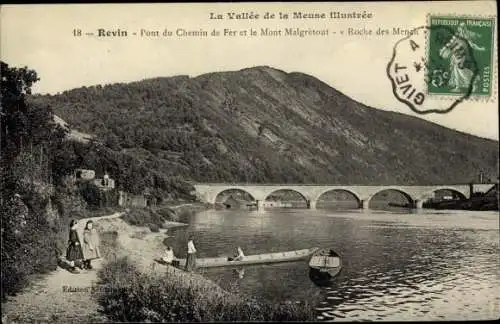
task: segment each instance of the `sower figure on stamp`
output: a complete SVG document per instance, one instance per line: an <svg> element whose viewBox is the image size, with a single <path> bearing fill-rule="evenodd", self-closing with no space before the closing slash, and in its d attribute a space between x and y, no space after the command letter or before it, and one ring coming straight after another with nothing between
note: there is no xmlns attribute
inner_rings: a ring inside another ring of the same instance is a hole
<svg viewBox="0 0 500 324"><path fill-rule="evenodd" d="M83 250L84 264L84 268L88 269L92 269L91 260L101 258L99 247L99 239L98 234L93 226L93 221L89 220L86 225L86 227L83 233Z"/></svg>
<svg viewBox="0 0 500 324"><path fill-rule="evenodd" d="M457 30L456 34L460 37L466 40L471 47L473 49L479 51L485 51L485 47L480 46L476 44L473 40L481 37L481 35L472 31L471 31L466 28L466 24L462 21L457 28Z"/></svg>
<svg viewBox="0 0 500 324"><path fill-rule="evenodd" d="M475 92L477 90L480 79L476 77L472 68L467 64L467 60L471 60L470 55L467 50L469 45L472 50L479 51L483 51L486 49L478 45L472 41L480 36L480 35L466 29L465 24L462 22L458 27L456 33L457 36L453 36L441 49L439 53L440 56L445 59L449 59L450 65L450 71L449 86L454 87L450 90L453 92L459 92L464 88L468 88L472 81L472 91Z"/></svg>
<svg viewBox="0 0 500 324"><path fill-rule="evenodd" d="M185 268L185 271L190 272L194 270L196 266L196 249L193 241L194 237L191 235L189 238L187 245L187 256Z"/></svg>

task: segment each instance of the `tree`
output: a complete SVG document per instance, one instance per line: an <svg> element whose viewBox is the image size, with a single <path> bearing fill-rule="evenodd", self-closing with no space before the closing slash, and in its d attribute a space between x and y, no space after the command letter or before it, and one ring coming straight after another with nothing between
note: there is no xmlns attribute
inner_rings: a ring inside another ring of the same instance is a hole
<svg viewBox="0 0 500 324"><path fill-rule="evenodd" d="M106 135L105 139L105 143L110 149L115 150L121 150L119 138L111 131Z"/></svg>
<svg viewBox="0 0 500 324"><path fill-rule="evenodd" d="M1 95L0 99L2 103L0 112L1 120L1 140L2 162L6 162L4 166L19 154L29 135L29 121L30 113L25 99L27 94L31 94L31 86L39 80L35 71L30 70L26 67L22 68L9 68L9 65L0 60L1 90Z"/></svg>
<svg viewBox="0 0 500 324"><path fill-rule="evenodd" d="M31 86L39 80L36 72L25 67L21 68L13 68L1 60L1 95L0 99L2 103L0 112L1 138L1 160L2 184L7 188L14 188L15 173L21 173L12 169L14 161L21 159L15 163L31 164L31 168L39 170L41 174L26 174L46 179L49 175L50 162L49 157L53 148L53 144L60 143L66 135L66 130L55 124L52 110L50 106L33 102L29 102L27 97L31 94ZM2 200L7 199L6 195L14 193L2 189Z"/></svg>
<svg viewBox="0 0 500 324"><path fill-rule="evenodd" d="M10 68L5 62L0 62L1 70L0 153L0 167L1 200L0 200L2 260L2 299L8 294L19 290L26 282L26 276L36 272L54 269L56 264L52 245L56 239L50 236L51 230L47 221L45 208L51 194L51 190L47 180L50 168L49 153L52 144L61 141L65 134L53 121L53 115L50 107L29 103L26 98L31 92L31 87L38 79L36 72L27 68Z"/></svg>

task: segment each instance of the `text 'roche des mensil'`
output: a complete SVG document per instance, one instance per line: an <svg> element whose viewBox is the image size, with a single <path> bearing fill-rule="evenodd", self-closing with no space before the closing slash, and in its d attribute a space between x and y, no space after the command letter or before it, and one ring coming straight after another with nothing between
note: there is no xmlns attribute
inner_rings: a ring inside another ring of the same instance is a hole
<svg viewBox="0 0 500 324"><path fill-rule="evenodd" d="M108 29L104 28L98 28L92 31L84 31L78 28L73 29L73 37L90 37L107 39L122 38L157 39L166 38L186 38L225 37L295 37L324 36L362 37L405 36L413 34L415 29L399 27L377 27L373 28L361 27L353 27L347 26L341 29L337 26L316 28L311 28L297 27L293 26L280 28L272 27L262 27L257 26L249 28L227 28L223 27L219 28L177 28L149 29L143 28L136 30L132 30L125 28Z"/></svg>

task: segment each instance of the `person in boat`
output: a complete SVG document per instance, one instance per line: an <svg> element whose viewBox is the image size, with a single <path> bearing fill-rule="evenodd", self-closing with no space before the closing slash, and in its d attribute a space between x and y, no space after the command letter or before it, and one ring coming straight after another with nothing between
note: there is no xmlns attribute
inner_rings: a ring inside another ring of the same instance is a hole
<svg viewBox="0 0 500 324"><path fill-rule="evenodd" d="M238 246L237 249L237 251L234 257L233 258L229 258L229 261L240 261L244 260L245 256L240 246Z"/></svg>
<svg viewBox="0 0 500 324"><path fill-rule="evenodd" d="M175 256L173 250L171 246L167 246L166 250L165 251L165 255L162 259L165 263L169 264L173 264L173 263L175 260Z"/></svg>
<svg viewBox="0 0 500 324"><path fill-rule="evenodd" d="M83 243L82 250L84 258L83 265L85 269L92 269L91 260L97 259L101 257L99 246L99 238L98 234L96 230L93 226L93 221L89 220L86 224L83 234Z"/></svg>
<svg viewBox="0 0 500 324"><path fill-rule="evenodd" d="M185 271L190 272L194 270L196 266L196 253L197 251L193 242L194 238L192 235L189 238L187 245L187 257L185 267Z"/></svg>
<svg viewBox="0 0 500 324"><path fill-rule="evenodd" d="M83 257L83 253L77 231L77 224L78 224L77 220L73 219L70 224L68 247L66 253L66 258L70 263L70 267L71 265L70 271L74 273L78 273L77 267L83 268L83 262L82 264Z"/></svg>

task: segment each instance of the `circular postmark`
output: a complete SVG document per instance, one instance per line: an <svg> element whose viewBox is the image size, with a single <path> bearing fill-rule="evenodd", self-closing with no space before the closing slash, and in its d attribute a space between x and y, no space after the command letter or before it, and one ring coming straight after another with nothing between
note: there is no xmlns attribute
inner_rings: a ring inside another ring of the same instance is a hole
<svg viewBox="0 0 500 324"><path fill-rule="evenodd" d="M434 25L429 26L423 26L415 29L407 36L401 39L394 45L392 57L387 66L387 75L391 82L393 95L401 102L405 104L413 111L420 114L437 113L448 113L459 104L471 96L478 86L478 76L479 70L469 40L460 33L460 28L453 28L448 25ZM443 95L447 97L443 101Z"/></svg>

